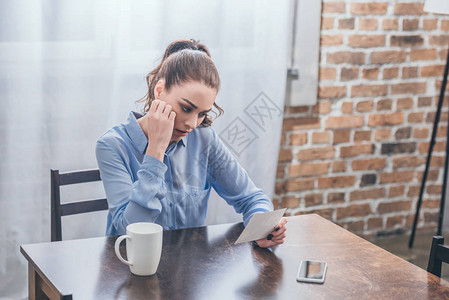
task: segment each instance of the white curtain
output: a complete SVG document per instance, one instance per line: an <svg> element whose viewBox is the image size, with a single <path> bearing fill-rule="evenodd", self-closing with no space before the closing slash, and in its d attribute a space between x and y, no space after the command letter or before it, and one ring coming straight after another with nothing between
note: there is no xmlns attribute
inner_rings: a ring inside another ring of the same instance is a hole
<svg viewBox="0 0 449 300"><path fill-rule="evenodd" d="M50 168L69 170L97 168L94 152L96 139L111 126L125 121L129 111L141 109L134 101L146 94L145 74L158 63L164 48L173 40L180 38L192 38L202 40L209 47L222 77L222 88L216 101L226 112L214 124L215 129L234 152L255 183L271 197L273 192L281 127L287 61L289 1L189 1L31 0L6 0L0 2L0 279L0 299L19 299L27 296L27 274L26 261L18 251L21 244L50 241ZM64 239L104 235L106 214L102 211L97 217L92 215L69 217L63 221ZM208 224L241 221L241 217L215 195L209 204ZM96 192L100 197L103 193L101 184L88 188L69 188L61 191L65 200L74 200L81 195Z"/></svg>

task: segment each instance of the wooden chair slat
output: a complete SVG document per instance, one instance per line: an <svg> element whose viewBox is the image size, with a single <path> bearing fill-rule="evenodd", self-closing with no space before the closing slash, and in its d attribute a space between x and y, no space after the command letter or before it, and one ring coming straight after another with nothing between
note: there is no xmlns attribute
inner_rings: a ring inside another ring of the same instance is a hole
<svg viewBox="0 0 449 300"><path fill-rule="evenodd" d="M101 181L100 173L99 169L95 169L91 170L87 170L59 173L59 170L51 170L51 241L62 241L62 224L61 220L62 216L78 214L97 211L106 210L108 209L108 204L106 199L91 199L61 204L60 195L60 186L92 182Z"/></svg>
<svg viewBox="0 0 449 300"><path fill-rule="evenodd" d="M103 199L96 199L88 200L80 202L74 202L61 204L61 216L64 216L76 214L80 214L84 213L104 210L108 209L108 205L107 201L104 197Z"/></svg>
<svg viewBox="0 0 449 300"><path fill-rule="evenodd" d="M98 169L94 170L89 170L73 172L63 173L59 174L60 178L60 184L61 186L66 185L84 183L90 182L99 181L101 180L100 173Z"/></svg>

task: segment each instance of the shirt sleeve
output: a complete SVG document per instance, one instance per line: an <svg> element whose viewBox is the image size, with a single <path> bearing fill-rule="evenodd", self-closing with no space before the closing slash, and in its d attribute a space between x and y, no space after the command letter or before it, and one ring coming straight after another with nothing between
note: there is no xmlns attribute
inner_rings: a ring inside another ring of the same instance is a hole
<svg viewBox="0 0 449 300"><path fill-rule="evenodd" d="M137 172L137 180L132 180L132 174L126 161L126 155L120 155L120 149L112 147L106 141L98 140L96 147L96 156L108 203L110 216L112 220L111 225L115 227L117 234L124 234L126 231L126 225L141 221L154 222L161 212L162 206L160 201L166 196L167 190L164 178L167 166L157 159L153 157L146 155L141 165L141 169ZM108 228L107 235L112 231Z"/></svg>
<svg viewBox="0 0 449 300"><path fill-rule="evenodd" d="M228 204L232 205L237 213L242 213L245 227L251 218L255 213L273 211L273 206L271 200L263 193L261 189L257 188L244 169L226 147L214 132L214 146L211 150L208 161L208 175L211 182L212 186L221 197L226 200Z"/></svg>

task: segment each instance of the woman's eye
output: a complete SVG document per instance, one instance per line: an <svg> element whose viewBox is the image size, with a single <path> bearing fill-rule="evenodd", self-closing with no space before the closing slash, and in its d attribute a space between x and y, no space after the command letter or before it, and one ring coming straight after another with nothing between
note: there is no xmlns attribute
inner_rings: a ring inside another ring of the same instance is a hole
<svg viewBox="0 0 449 300"><path fill-rule="evenodd" d="M190 108L185 106L181 106L184 113L185 112L187 113L191 111L191 109Z"/></svg>

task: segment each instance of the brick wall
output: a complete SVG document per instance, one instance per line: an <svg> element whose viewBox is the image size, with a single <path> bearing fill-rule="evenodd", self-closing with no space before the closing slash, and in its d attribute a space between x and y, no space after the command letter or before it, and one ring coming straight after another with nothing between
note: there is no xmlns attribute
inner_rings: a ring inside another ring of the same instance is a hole
<svg viewBox="0 0 449 300"><path fill-rule="evenodd" d="M449 41L449 17L430 15L423 12L423 1L323 1L320 58L319 100L315 106L286 106L276 184L275 207L287 207L289 215L317 213L356 233L368 236L409 230L413 220L430 139ZM442 115L423 202L419 226L420 230L436 227L445 155L445 138L448 113L445 108Z"/></svg>

